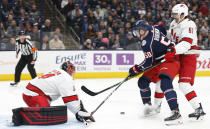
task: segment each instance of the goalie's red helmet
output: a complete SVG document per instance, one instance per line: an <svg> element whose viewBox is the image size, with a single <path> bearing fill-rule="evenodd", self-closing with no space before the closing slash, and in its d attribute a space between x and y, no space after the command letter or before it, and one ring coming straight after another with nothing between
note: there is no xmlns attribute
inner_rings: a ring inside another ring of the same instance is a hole
<svg viewBox="0 0 210 129"><path fill-rule="evenodd" d="M75 72L75 66L69 61L64 62L61 66L61 70L62 69L71 75Z"/></svg>

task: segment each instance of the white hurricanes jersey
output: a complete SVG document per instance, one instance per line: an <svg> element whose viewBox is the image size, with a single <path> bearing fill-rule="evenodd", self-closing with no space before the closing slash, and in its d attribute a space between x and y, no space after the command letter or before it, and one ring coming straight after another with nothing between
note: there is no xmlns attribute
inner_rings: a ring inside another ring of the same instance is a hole
<svg viewBox="0 0 210 129"><path fill-rule="evenodd" d="M61 69L55 69L50 72L43 75L35 78L29 82L31 85L36 87L41 90L44 94L50 97L51 101L53 101L60 97L62 97L62 98L64 102L70 110L74 113L78 112L80 109L80 102L76 93L75 90L73 78L68 73ZM26 89L24 92L24 94L31 96L36 96L40 94L30 90L26 88Z"/></svg>
<svg viewBox="0 0 210 129"><path fill-rule="evenodd" d="M191 49L187 52L183 54L192 54L196 53L194 49L198 49L197 44L198 39L197 38L197 28L195 22L191 20L187 18L188 19L186 19L179 23L176 23L174 19L172 22L171 22L169 31L170 35L169 37L171 41L175 42L177 44L181 42L181 41L185 41L189 43L191 45Z"/></svg>

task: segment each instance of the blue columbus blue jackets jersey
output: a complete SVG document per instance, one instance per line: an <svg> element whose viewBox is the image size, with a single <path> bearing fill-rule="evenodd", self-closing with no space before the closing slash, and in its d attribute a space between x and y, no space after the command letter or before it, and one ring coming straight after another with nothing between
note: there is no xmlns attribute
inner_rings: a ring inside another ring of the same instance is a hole
<svg viewBox="0 0 210 129"><path fill-rule="evenodd" d="M140 66L144 69L149 67L153 65L154 61L161 57L164 57L167 51L167 49L175 45L174 44L173 42L172 42L160 32L160 30L154 27L152 27L148 34L141 42L141 47L144 53L145 57L144 61L140 64L138 65Z"/></svg>

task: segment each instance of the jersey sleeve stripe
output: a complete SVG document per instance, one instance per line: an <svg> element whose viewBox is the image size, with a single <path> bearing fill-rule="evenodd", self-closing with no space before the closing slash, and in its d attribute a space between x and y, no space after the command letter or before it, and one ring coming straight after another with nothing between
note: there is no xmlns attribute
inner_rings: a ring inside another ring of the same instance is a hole
<svg viewBox="0 0 210 129"><path fill-rule="evenodd" d="M193 39L185 37L183 38L182 38L180 42L185 41L190 43L191 45L193 41Z"/></svg>
<svg viewBox="0 0 210 129"><path fill-rule="evenodd" d="M77 95L73 95L73 96L62 97L62 98L65 104L66 103L73 101L78 100L79 100Z"/></svg>

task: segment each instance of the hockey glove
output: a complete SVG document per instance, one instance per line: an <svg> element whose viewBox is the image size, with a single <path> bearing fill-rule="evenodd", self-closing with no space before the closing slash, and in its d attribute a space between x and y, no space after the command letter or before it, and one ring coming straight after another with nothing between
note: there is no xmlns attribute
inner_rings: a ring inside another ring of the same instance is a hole
<svg viewBox="0 0 210 129"><path fill-rule="evenodd" d="M170 62L174 61L176 52L176 49L173 47L169 48L168 48L164 58L165 58L166 62Z"/></svg>
<svg viewBox="0 0 210 129"><path fill-rule="evenodd" d="M76 119L81 122L86 121L90 121L95 122L95 120L91 114L92 113L89 113L85 111L78 111L76 114Z"/></svg>
<svg viewBox="0 0 210 129"><path fill-rule="evenodd" d="M134 65L133 67L129 69L130 78L131 77L135 76L143 72L143 67L138 65Z"/></svg>
<svg viewBox="0 0 210 129"><path fill-rule="evenodd" d="M79 111L74 115L76 115L76 119L81 122L91 120L89 121L95 122L95 120L91 114L86 111L88 110L85 109L83 104L81 100L80 103L80 111Z"/></svg>

